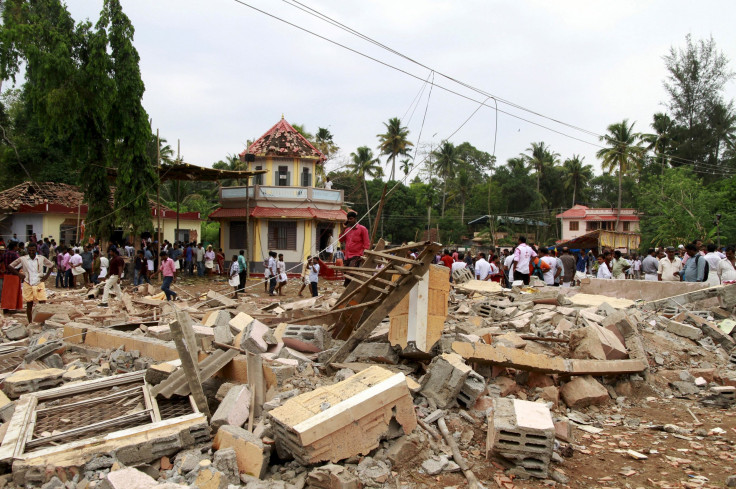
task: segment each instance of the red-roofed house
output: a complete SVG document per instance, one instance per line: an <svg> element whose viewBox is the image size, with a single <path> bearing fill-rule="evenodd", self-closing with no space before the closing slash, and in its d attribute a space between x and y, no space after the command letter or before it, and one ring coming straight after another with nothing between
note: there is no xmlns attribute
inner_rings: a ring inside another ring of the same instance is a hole
<svg viewBox="0 0 736 489"><path fill-rule="evenodd" d="M568 241L593 231L601 229L610 231L639 233L639 218L636 209L626 208L620 209L619 226L615 229L618 212L616 208L592 208L582 205L577 205L556 216L561 220L562 234L562 241Z"/></svg>
<svg viewBox="0 0 736 489"><path fill-rule="evenodd" d="M287 270L326 247L331 239L336 241L339 231L339 224L346 220L346 213L342 209L343 191L314 187L318 165L324 164L325 156L283 118L239 155L241 160L246 162L246 154L255 156L254 161L248 163L248 170L267 170L264 174L254 176L250 187L224 187L220 189L220 207L208 217L221 223L220 242L228 260L241 249L246 249L246 214L248 219L251 248L248 259L250 272L263 272L263 261L271 250L284 254ZM300 274L301 268L289 271Z"/></svg>

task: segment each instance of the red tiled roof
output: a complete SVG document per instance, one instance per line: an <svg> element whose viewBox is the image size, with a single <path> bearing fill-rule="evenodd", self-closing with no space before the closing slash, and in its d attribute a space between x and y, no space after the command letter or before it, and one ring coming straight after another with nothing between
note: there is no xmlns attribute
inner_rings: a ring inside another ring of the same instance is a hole
<svg viewBox="0 0 736 489"><path fill-rule="evenodd" d="M575 206L556 216L558 218L578 218L585 217L587 208L589 207L581 205L575 205Z"/></svg>
<svg viewBox="0 0 736 489"><path fill-rule="evenodd" d="M247 152L259 156L302 157L318 158L320 162L326 159L325 155L316 148L283 118L239 155L242 160Z"/></svg>
<svg viewBox="0 0 736 489"><path fill-rule="evenodd" d="M250 216L255 218L292 219L315 219L333 221L342 221L346 220L346 212L342 210L327 210L308 207L309 208L276 208L255 206L251 209ZM246 218L246 208L219 208L209 215L209 219L236 218Z"/></svg>

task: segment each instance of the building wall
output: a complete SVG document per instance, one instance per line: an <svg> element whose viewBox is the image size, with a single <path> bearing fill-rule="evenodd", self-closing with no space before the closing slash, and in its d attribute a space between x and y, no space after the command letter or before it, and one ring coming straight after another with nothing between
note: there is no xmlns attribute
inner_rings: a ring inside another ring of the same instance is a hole
<svg viewBox="0 0 736 489"><path fill-rule="evenodd" d="M316 161L311 159L294 158L286 159L267 157L257 157L256 161L249 164L249 170L254 170L260 165L266 172L263 177L263 186L274 186L278 184L275 179L274 175L279 166L287 166L291 176L289 184L292 186L301 186L301 175L304 167L309 168L312 178L312 186L314 186L315 178Z"/></svg>
<svg viewBox="0 0 736 489"><path fill-rule="evenodd" d="M177 240L175 238L175 233L177 226L176 219L166 218L161 219L162 235L162 240L167 240L172 243ZM201 242L202 234L201 227L202 221L198 220L192 220L180 219L179 224L179 230L193 230L197 232L196 240ZM153 225L155 229L157 224L156 219L153 219Z"/></svg>
<svg viewBox="0 0 736 489"><path fill-rule="evenodd" d="M587 227L587 223L592 221L585 221L581 218L575 218L571 219L561 218L562 224L562 239L566 241L570 240L591 232ZM639 232L639 221L620 221L617 228L615 230L619 232ZM578 222L578 230L570 231L570 222ZM624 223L629 223L629 229L625 231L624 228ZM607 221L611 222L615 225L615 221Z"/></svg>

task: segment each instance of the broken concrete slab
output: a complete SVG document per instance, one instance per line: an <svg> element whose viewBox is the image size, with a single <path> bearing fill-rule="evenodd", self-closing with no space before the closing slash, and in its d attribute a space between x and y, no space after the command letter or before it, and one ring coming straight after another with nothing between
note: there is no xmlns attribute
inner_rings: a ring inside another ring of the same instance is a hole
<svg viewBox="0 0 736 489"><path fill-rule="evenodd" d="M460 355L453 353L439 355L433 359L428 368L428 372L423 378L421 383L422 387L421 392L428 400L435 403L437 407L442 409L450 407L454 405L461 390L472 369L466 364Z"/></svg>
<svg viewBox="0 0 736 489"><path fill-rule="evenodd" d="M366 454L378 446L380 440L389 434L393 418L400 432L408 434L417 426L412 397L408 389L405 376L401 373L396 374L377 366L373 366L341 382L328 386L324 386L288 400L281 406L269 412L268 416L272 423L277 450L281 453L290 454L303 464L311 464L323 461L334 462L360 454Z"/></svg>
<svg viewBox="0 0 736 489"><path fill-rule="evenodd" d="M64 304L58 304L44 303L42 304L38 304L33 308L32 319L34 323L43 323L48 319L57 314L66 314L72 319L83 315L79 308L72 305Z"/></svg>
<svg viewBox="0 0 736 489"><path fill-rule="evenodd" d="M66 372L61 369L50 368L41 370L20 370L7 377L4 381L3 391L12 399L17 399L23 394L34 392L59 386L63 383L62 375Z"/></svg>
<svg viewBox="0 0 736 489"><path fill-rule="evenodd" d="M648 364L645 359L609 360L588 360L566 359L528 352L521 350L478 343L473 344L461 342L453 342L452 349L468 361L473 362L497 365L525 370L547 373L565 373L571 375L611 375L642 372L648 368Z"/></svg>
<svg viewBox="0 0 736 489"><path fill-rule="evenodd" d="M361 362L370 363L381 363L394 365L399 363L399 355L389 343L361 343L351 353L345 361L345 363Z"/></svg>
<svg viewBox="0 0 736 489"><path fill-rule="evenodd" d="M231 388L227 393L211 418L210 424L215 430L224 425L242 427L248 419L251 399L251 392L247 385L239 385Z"/></svg>
<svg viewBox="0 0 736 489"><path fill-rule="evenodd" d="M241 474L247 474L255 477L262 478L265 474L268 467L268 463L270 456L270 447L263 444L262 440L246 430L238 427L225 425L219 428L213 441L213 448L216 450L231 448L235 450L238 469Z"/></svg>
<svg viewBox="0 0 736 489"><path fill-rule="evenodd" d="M665 330L676 335L693 340L697 340L702 337L703 333L699 328L662 317L661 316L658 320Z"/></svg>
<svg viewBox="0 0 736 489"><path fill-rule="evenodd" d="M610 397L607 389L591 376L577 377L564 385L561 389L561 394L564 401L568 407L575 408L580 408L589 406L595 404L600 404L608 401Z"/></svg>
<svg viewBox="0 0 736 489"><path fill-rule="evenodd" d="M591 325L571 331L568 344L571 358L582 359L606 360L606 357L596 325Z"/></svg>
<svg viewBox="0 0 736 489"><path fill-rule="evenodd" d="M244 312L240 312L229 321L229 325L232 333L236 335L242 332L253 322L254 318Z"/></svg>
<svg viewBox="0 0 736 489"><path fill-rule="evenodd" d="M238 306L238 302L230 298L211 290L207 294L208 302L227 307L234 307Z"/></svg>
<svg viewBox="0 0 736 489"><path fill-rule="evenodd" d="M549 409L543 404L514 399L497 398L493 402L493 409L488 418L488 426L486 448L486 456L493 454L499 455L511 461L526 474L538 478L546 478L548 474L548 466L551 459L555 441L555 426Z"/></svg>
<svg viewBox="0 0 736 489"><path fill-rule="evenodd" d="M594 328L598 334L605 357L608 360L616 360L628 358L628 354L623 342L623 334L621 339L612 331L610 329L601 327L596 325Z"/></svg>
<svg viewBox="0 0 736 489"><path fill-rule="evenodd" d="M240 348L251 353L258 354L266 352L268 348L268 345L264 338L264 336L269 330L268 326L257 320L253 320L243 332L241 341Z"/></svg>

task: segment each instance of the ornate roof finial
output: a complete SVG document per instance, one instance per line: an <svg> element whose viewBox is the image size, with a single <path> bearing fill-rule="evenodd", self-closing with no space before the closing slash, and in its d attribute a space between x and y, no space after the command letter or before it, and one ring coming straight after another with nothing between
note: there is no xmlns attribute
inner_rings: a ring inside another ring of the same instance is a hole
<svg viewBox="0 0 736 489"><path fill-rule="evenodd" d="M284 120L284 115L282 112L282 116L281 119Z"/></svg>

